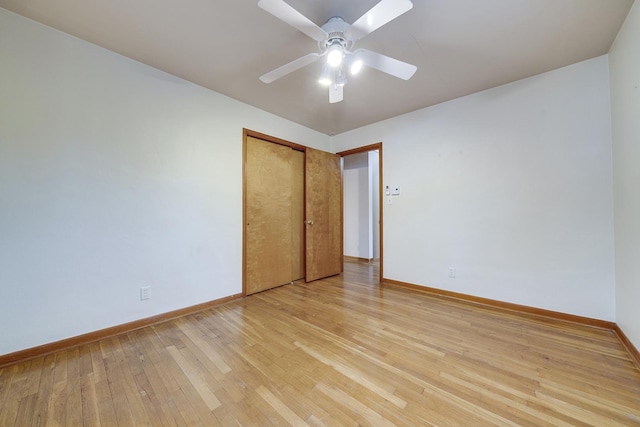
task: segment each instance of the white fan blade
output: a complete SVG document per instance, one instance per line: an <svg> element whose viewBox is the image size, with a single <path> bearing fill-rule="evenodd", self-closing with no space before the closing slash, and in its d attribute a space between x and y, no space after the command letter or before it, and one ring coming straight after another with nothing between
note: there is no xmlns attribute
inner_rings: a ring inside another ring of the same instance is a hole
<svg viewBox="0 0 640 427"><path fill-rule="evenodd" d="M358 49L354 52L354 56L363 60L364 65L371 67L404 80L410 79L417 70L417 66L400 61L382 54L364 49Z"/></svg>
<svg viewBox="0 0 640 427"><path fill-rule="evenodd" d="M266 83L270 83L288 74L312 63L316 61L320 56L318 53L311 53L282 66L272 71L260 76L260 80Z"/></svg>
<svg viewBox="0 0 640 427"><path fill-rule="evenodd" d="M343 99L343 85L340 85L332 84L329 89L329 101L330 103L334 103L341 102Z"/></svg>
<svg viewBox="0 0 640 427"><path fill-rule="evenodd" d="M349 30L350 38L354 41L358 40L399 16L411 9L414 6L410 0L382 0L368 11L353 24Z"/></svg>
<svg viewBox="0 0 640 427"><path fill-rule="evenodd" d="M258 6L286 23L287 23L317 41L321 41L326 40L328 34L314 23L307 18L284 1L282 0L259 0Z"/></svg>

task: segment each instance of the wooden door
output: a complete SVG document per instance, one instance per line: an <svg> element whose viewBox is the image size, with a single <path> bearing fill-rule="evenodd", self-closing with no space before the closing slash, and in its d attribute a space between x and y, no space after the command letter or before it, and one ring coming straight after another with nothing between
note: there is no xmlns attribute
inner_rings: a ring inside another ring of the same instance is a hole
<svg viewBox="0 0 640 427"><path fill-rule="evenodd" d="M339 274L343 271L343 255L342 192L340 157L337 155L313 149L307 148L305 155L305 199L306 221L306 273L305 280L308 282Z"/></svg>
<svg viewBox="0 0 640 427"><path fill-rule="evenodd" d="M303 162L304 154L289 147L272 143L248 136L246 142L246 172L245 231L245 293L248 295L288 283L304 276L302 264L303 236L303 205L302 200Z"/></svg>
<svg viewBox="0 0 640 427"><path fill-rule="evenodd" d="M304 214L305 210L304 199L304 171L305 155L303 151L291 150L293 168L292 183L292 196L291 213L292 235L292 276L291 281L305 278L305 235Z"/></svg>

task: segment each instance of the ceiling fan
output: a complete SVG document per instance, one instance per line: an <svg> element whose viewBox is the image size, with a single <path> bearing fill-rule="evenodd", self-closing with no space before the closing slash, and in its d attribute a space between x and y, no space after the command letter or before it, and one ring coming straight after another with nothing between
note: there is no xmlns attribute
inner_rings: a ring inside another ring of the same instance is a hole
<svg viewBox="0 0 640 427"><path fill-rule="evenodd" d="M288 4L283 0L259 0L258 6L307 35L318 42L319 53L313 52L277 68L261 76L260 80L266 83L270 83L314 62L326 56L326 61L323 65L319 82L329 87L329 102L334 103L343 101L343 87L347 80L346 74L356 75L364 65L405 80L411 78L418 67L378 53L361 48L351 51L355 42L411 9L413 5L410 0L382 0L352 24L348 24L342 17L331 17L321 28Z"/></svg>

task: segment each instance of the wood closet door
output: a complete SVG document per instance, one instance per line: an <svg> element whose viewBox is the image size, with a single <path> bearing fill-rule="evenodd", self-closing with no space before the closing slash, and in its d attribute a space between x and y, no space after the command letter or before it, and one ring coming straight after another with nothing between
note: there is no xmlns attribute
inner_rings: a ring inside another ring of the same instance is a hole
<svg viewBox="0 0 640 427"><path fill-rule="evenodd" d="M247 136L246 157L245 266L245 291L248 295L288 283L305 275L301 265L303 257L302 190L303 171L302 166L303 154L290 148Z"/></svg>
<svg viewBox="0 0 640 427"><path fill-rule="evenodd" d="M307 148L305 155L305 199L306 221L306 273L305 280L308 282L339 274L343 271L343 235L342 182L340 156L322 151Z"/></svg>
<svg viewBox="0 0 640 427"><path fill-rule="evenodd" d="M292 192L292 234L292 280L297 280L305 277L305 232L304 215L305 211L304 194L304 175L305 153L301 151L292 150L293 171L292 182L293 191Z"/></svg>

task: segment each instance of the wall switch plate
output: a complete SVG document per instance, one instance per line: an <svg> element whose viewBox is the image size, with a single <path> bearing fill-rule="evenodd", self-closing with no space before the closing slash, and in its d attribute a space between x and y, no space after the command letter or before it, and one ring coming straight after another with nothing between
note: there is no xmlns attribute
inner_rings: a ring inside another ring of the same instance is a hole
<svg viewBox="0 0 640 427"><path fill-rule="evenodd" d="M141 301L150 299L150 286L140 287L140 299Z"/></svg>
<svg viewBox="0 0 640 427"><path fill-rule="evenodd" d="M391 195L400 195L400 187L398 186L393 186L391 189Z"/></svg>
<svg viewBox="0 0 640 427"><path fill-rule="evenodd" d="M456 276L456 269L453 267L449 267L449 272L448 274L449 278L455 278Z"/></svg>

